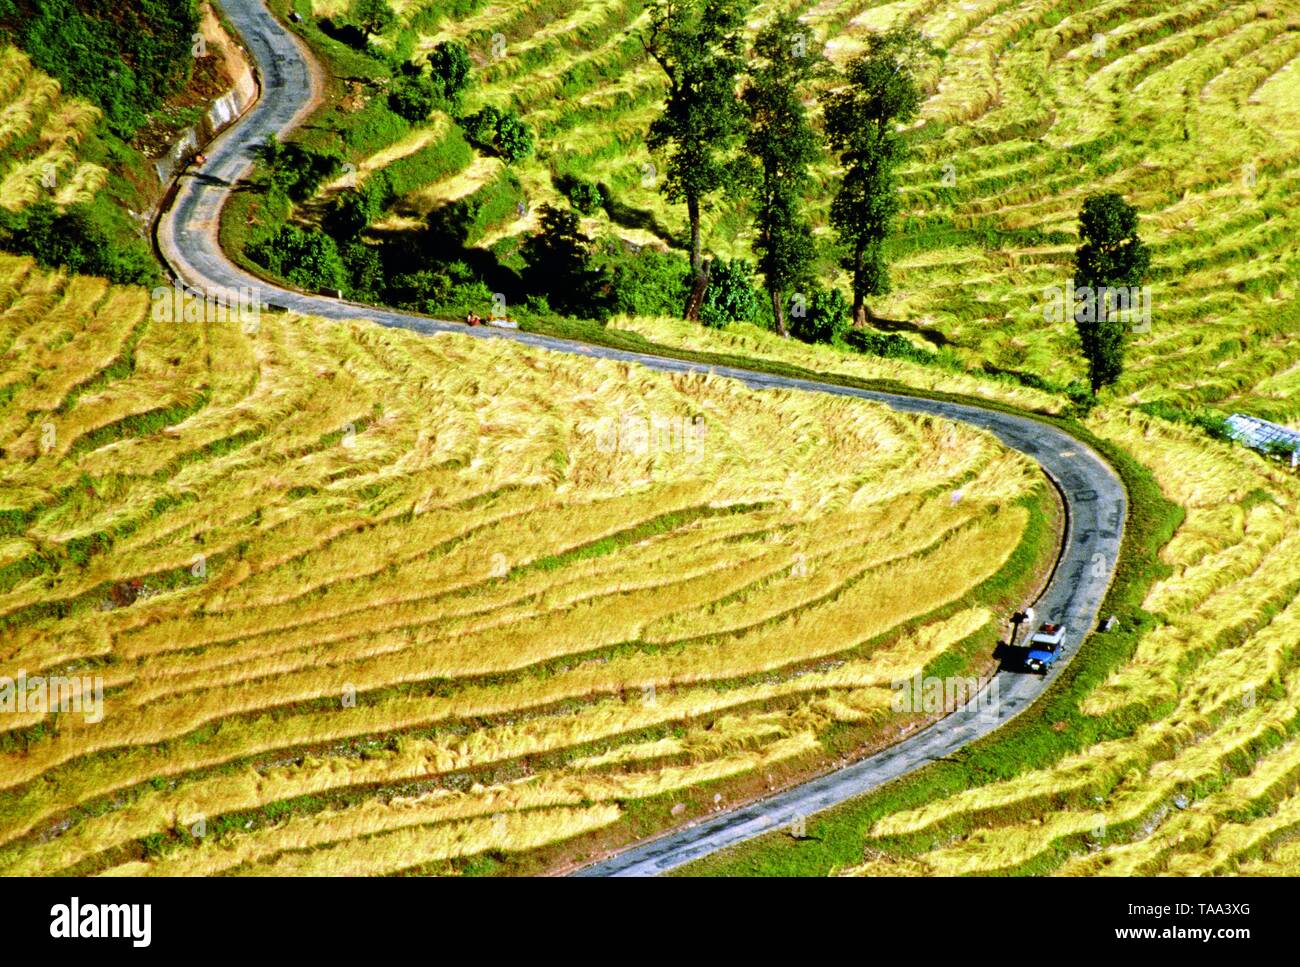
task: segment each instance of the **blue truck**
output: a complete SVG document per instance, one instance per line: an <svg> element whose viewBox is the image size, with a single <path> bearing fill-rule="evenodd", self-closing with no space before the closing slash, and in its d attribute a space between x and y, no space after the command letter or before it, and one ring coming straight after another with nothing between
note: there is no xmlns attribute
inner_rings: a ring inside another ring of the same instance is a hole
<svg viewBox="0 0 1300 967"><path fill-rule="evenodd" d="M1050 667L1060 657L1066 630L1061 624L1044 623L1027 641L1024 663L1027 670L1044 676Z"/></svg>

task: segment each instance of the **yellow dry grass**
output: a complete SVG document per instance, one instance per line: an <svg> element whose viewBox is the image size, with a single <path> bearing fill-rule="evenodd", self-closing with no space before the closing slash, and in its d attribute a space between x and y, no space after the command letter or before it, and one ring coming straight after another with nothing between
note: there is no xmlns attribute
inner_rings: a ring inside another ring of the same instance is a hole
<svg viewBox="0 0 1300 967"><path fill-rule="evenodd" d="M12 456L0 475L0 506L21 521L0 545L0 674L93 673L107 690L102 721L66 712L52 731L40 709L6 715L8 734L30 736L0 749L0 868L12 872L389 872L493 850L524 850L616 822L624 800L664 795L818 753L818 736L837 724L874 723L888 715L892 683L989 628L993 615L960 602L1003 566L1026 532L1025 498L1041 488L1035 467L985 434L859 401L753 390L710 375L667 375L515 345L267 315L257 325L152 322L148 293L35 271L27 261L0 258L3 358L0 436ZM201 814L221 835L188 844L174 830ZM325 809L279 807L329 795ZM222 817L254 815L248 830Z"/></svg>
<svg viewBox="0 0 1300 967"><path fill-rule="evenodd" d="M1145 604L1163 619L1140 640L1135 655L1083 701L1084 712L1101 716L1131 705L1159 712L1131 735L1083 749L1052 766L971 789L880 818L871 831L872 837L936 834L937 845L905 858L886 853L846 872L860 874L961 874L997 872L1044 862L1066 875L1182 875L1280 872L1289 869L1286 851L1300 825L1296 802L1300 763L1293 730L1300 710L1300 673L1296 666L1300 606L1294 599L1300 554L1291 520L1300 501L1300 483L1276 465L1239 448L1207 442L1198 432L1112 409L1095 413L1092 428L1143 457L1166 493L1188 510L1185 524L1162 553L1172 572L1156 582ZM971 826L971 832L943 835L955 820Z"/></svg>
<svg viewBox="0 0 1300 967"><path fill-rule="evenodd" d="M12 212L45 198L61 206L90 200L107 181L107 169L78 159L78 144L100 118L100 110L83 100L63 96L58 82L32 66L30 60L18 48L6 47L0 54L0 150L0 206ZM35 138L37 151L25 150L10 159L4 149L28 135Z"/></svg>

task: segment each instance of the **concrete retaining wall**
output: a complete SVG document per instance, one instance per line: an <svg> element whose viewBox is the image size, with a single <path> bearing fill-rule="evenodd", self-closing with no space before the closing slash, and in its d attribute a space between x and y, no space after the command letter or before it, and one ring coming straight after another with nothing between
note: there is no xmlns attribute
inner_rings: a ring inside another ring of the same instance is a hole
<svg viewBox="0 0 1300 967"><path fill-rule="evenodd" d="M211 103L200 124L186 129L165 155L154 160L153 164L161 184L166 186L198 151L200 146L206 143L243 113L257 96L257 84L251 67L244 63L231 89ZM225 43L234 42L226 38Z"/></svg>

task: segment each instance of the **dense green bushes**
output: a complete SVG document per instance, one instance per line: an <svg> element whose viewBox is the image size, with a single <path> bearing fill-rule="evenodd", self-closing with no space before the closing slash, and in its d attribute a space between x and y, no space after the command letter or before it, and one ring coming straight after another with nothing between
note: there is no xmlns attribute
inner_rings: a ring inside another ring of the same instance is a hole
<svg viewBox="0 0 1300 967"><path fill-rule="evenodd" d="M755 286L752 263L739 259L731 261L716 259L711 266L709 284L700 307L700 319L706 326L721 327L737 321L756 321L760 313L761 297Z"/></svg>
<svg viewBox="0 0 1300 967"><path fill-rule="evenodd" d="M92 101L103 110L108 128L121 137L129 137L168 95L181 88L190 78L193 62L192 47L199 23L194 0L135 0L126 4L103 0L0 0L0 39L23 48L37 67L57 78L68 92Z"/></svg>
<svg viewBox="0 0 1300 967"><path fill-rule="evenodd" d="M50 201L37 202L16 214L4 213L0 220L0 244L7 250L30 255L44 266L65 267L71 272L105 277L116 283L152 285L160 276L149 245L131 230L125 215L103 194L90 203L72 205L61 211Z"/></svg>
<svg viewBox="0 0 1300 967"><path fill-rule="evenodd" d="M361 29L366 36L385 34L398 25L398 16L387 0L350 0L346 15L349 22Z"/></svg>
<svg viewBox="0 0 1300 967"><path fill-rule="evenodd" d="M883 333L870 330L851 329L843 334L844 343L857 351L880 357L902 359L922 363L934 363L940 360L939 354L922 349L905 337L896 333Z"/></svg>
<svg viewBox="0 0 1300 967"><path fill-rule="evenodd" d="M603 274L605 283L601 309L602 313L636 316L675 316L680 314L690 291L689 261L679 253L654 250L630 252L621 240L607 239L602 244L594 262Z"/></svg>
<svg viewBox="0 0 1300 967"><path fill-rule="evenodd" d="M462 121L466 135L471 142L483 149L495 153L508 162L518 161L530 154L534 147L534 137L532 131L513 110L503 111L489 105Z"/></svg>
<svg viewBox="0 0 1300 967"><path fill-rule="evenodd" d="M814 291L805 304L797 298L788 313L789 332L796 338L809 343L833 343L850 329L852 308L839 289Z"/></svg>
<svg viewBox="0 0 1300 967"><path fill-rule="evenodd" d="M340 245L339 249L345 273L345 282L342 287L348 298L361 302L372 303L384 301L387 285L381 250L357 239Z"/></svg>
<svg viewBox="0 0 1300 967"><path fill-rule="evenodd" d="M342 157L330 151L313 149L298 143L282 144L272 137L267 140L263 156L270 169L272 183L294 201L301 201L313 195L324 181L336 174L342 167Z"/></svg>
<svg viewBox="0 0 1300 967"><path fill-rule="evenodd" d="M440 102L441 98L433 80L428 75L419 74L404 74L396 79L392 85L387 96L387 105L392 112L411 123L418 123L425 120Z"/></svg>
<svg viewBox="0 0 1300 967"><path fill-rule="evenodd" d="M555 179L556 187L576 210L585 215L593 215L607 204L608 198L605 187L572 175L561 175Z"/></svg>
<svg viewBox="0 0 1300 967"><path fill-rule="evenodd" d="M389 293L391 302L398 306L435 315L448 313L458 315L462 310L476 309L480 314L494 302L493 293L463 260L454 260L434 267L398 276L394 279Z"/></svg>
<svg viewBox="0 0 1300 967"><path fill-rule="evenodd" d="M468 50L463 44L455 41L445 41L437 44L428 56L428 65L432 82L439 97L450 110L454 110L458 107L462 93L468 87L471 67L471 61Z"/></svg>
<svg viewBox="0 0 1300 967"><path fill-rule="evenodd" d="M275 232L251 244L248 250L250 257L294 285L307 290L328 292L344 289L347 275L335 241L323 232L305 230L294 225L283 225Z"/></svg>

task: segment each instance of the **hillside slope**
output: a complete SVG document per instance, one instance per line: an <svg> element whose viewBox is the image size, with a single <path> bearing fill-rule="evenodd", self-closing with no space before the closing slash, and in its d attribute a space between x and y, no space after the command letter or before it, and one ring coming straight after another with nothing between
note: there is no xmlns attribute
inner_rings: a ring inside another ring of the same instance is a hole
<svg viewBox="0 0 1300 967"><path fill-rule="evenodd" d="M513 854L595 831L609 845L694 811L800 773L926 716L893 712L893 682L927 669L977 676L988 672L1003 609L1022 599L1054 555L1053 507L1034 465L980 432L863 403L788 392L755 393L728 379L666 375L514 345L277 315L207 324L159 320L146 291L43 273L24 260L0 259L0 522L1 675L103 677L98 714L15 710L0 737L0 868L10 873L391 872L495 868Z"/></svg>
<svg viewBox="0 0 1300 967"><path fill-rule="evenodd" d="M878 315L899 321L922 346L948 346L973 365L1027 373L1060 390L1085 375L1073 325L1044 317L1045 291L1070 277L1078 211L1086 192L1119 190L1142 212L1142 233L1154 249L1150 324L1133 333L1128 371L1113 392L1126 402L1247 412L1284 422L1300 419L1300 375L1286 341L1300 326L1294 288L1300 261L1292 197L1300 130L1295 63L1300 50L1300 6L1292 0L1239 4L1218 0L1165 3L1088 0L966 3L905 0L895 3L758 3L751 25L778 11L794 11L838 66L860 50L867 33L907 22L948 50L913 138L913 156L901 173L905 214L891 251L897 260L893 294L874 306ZM476 63L464 113L486 104L516 109L538 134L537 154L511 166L529 213L518 218L507 204L476 244L510 259L510 238L535 228L539 204L563 201L566 178L603 184L613 201L582 222L591 234L609 232L636 244L682 245L685 212L659 194L663 163L645 147L646 129L662 97L665 82L636 39L646 18L641 2L589 3L572 0L456 5L415 0L397 5L406 30L375 42L381 50L413 45L417 58L443 40L464 42ZM436 206L478 192L494 192L503 170L495 158L463 156L457 168L404 192L377 226L379 237L416 229ZM706 246L725 256L749 256L750 228L741 205L723 205L706 215ZM824 165L813 206L818 235L829 241L825 212L836 171ZM302 2L300 12L339 17L342 5ZM829 256L820 266L824 279L845 282ZM376 153L368 171L389 161Z"/></svg>

